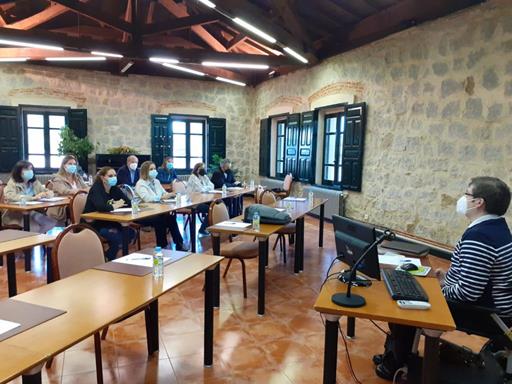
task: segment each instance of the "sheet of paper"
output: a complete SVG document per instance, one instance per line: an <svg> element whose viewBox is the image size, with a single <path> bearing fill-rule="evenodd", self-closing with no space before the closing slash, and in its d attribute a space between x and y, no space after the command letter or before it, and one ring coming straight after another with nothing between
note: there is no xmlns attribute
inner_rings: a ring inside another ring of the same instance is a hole
<svg viewBox="0 0 512 384"><path fill-rule="evenodd" d="M222 191L216 190L211 190L204 193L217 194L222 194Z"/></svg>
<svg viewBox="0 0 512 384"><path fill-rule="evenodd" d="M21 324L5 320L0 319L0 334L3 334L13 329L21 326Z"/></svg>
<svg viewBox="0 0 512 384"><path fill-rule="evenodd" d="M227 190L232 191L239 191L245 189L242 187L228 187Z"/></svg>
<svg viewBox="0 0 512 384"><path fill-rule="evenodd" d="M175 197L174 199L163 199L162 202L165 203L175 203L176 201Z"/></svg>
<svg viewBox="0 0 512 384"><path fill-rule="evenodd" d="M112 213L130 213L132 212L132 208L128 208L130 207L126 208L122 208L114 209L114 210L110 212Z"/></svg>
<svg viewBox="0 0 512 384"><path fill-rule="evenodd" d="M67 198L65 197L51 197L49 198L43 198L39 199L40 201L47 202L54 202L64 200Z"/></svg>
<svg viewBox="0 0 512 384"><path fill-rule="evenodd" d="M422 265L420 259L416 258L411 258L393 253L389 252L384 253L386 254L380 255L378 256L380 265L381 264L385 264L398 266L407 263L412 263L418 266L418 267Z"/></svg>
<svg viewBox="0 0 512 384"><path fill-rule="evenodd" d="M223 227L236 228L247 228L251 226L251 224L249 223L240 222L228 221L224 221L219 223L218 222L215 226Z"/></svg>
<svg viewBox="0 0 512 384"><path fill-rule="evenodd" d="M132 253L132 254L113 260L113 262L142 266L147 267L153 267L153 259L152 255L145 254L139 253ZM164 265L171 258L163 256L164 257Z"/></svg>
<svg viewBox="0 0 512 384"><path fill-rule="evenodd" d="M294 201L303 202L307 200L306 198L294 197L286 197L286 198L282 200L287 201Z"/></svg>
<svg viewBox="0 0 512 384"><path fill-rule="evenodd" d="M25 205L38 205L42 203L38 201L28 201L24 203L26 204ZM24 205L22 204L20 203L22 202L18 202L19 205Z"/></svg>

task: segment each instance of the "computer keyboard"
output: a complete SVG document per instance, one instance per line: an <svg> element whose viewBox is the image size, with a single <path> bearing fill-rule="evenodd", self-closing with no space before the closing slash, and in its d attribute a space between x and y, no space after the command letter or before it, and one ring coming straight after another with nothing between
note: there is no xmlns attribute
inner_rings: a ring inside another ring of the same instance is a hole
<svg viewBox="0 0 512 384"><path fill-rule="evenodd" d="M393 300L398 300L429 301L427 295L421 286L411 274L407 272L398 270L383 269L380 273Z"/></svg>

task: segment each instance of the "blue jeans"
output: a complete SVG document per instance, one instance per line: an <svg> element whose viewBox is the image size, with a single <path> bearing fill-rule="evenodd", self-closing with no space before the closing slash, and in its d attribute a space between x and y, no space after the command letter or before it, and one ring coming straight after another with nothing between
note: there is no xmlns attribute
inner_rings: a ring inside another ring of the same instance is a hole
<svg viewBox="0 0 512 384"><path fill-rule="evenodd" d="M107 240L109 247L105 253L105 257L110 261L115 259L120 248L122 248L122 229L115 227L103 227L98 231L101 236ZM130 230L130 242L134 237L134 231Z"/></svg>

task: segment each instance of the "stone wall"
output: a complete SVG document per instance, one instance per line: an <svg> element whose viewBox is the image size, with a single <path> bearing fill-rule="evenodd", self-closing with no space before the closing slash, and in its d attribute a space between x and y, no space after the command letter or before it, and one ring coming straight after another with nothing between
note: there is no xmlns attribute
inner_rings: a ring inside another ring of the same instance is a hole
<svg viewBox="0 0 512 384"><path fill-rule="evenodd" d="M346 212L349 216L408 231L443 242L454 243L464 229L467 221L455 215L455 202L464 191L469 178L478 175L498 176L512 186L512 1L493 1L399 33L377 42L332 58L315 67L265 82L256 89L254 133L251 137L256 148L259 142L257 121L269 115L270 110L281 104L286 105L289 112L301 112L319 104L318 99L323 97L332 104L332 95L339 95L340 101L349 93L355 100L368 102L368 120L364 159L362 193L349 193ZM257 153L252 153L251 164L257 167ZM512 208L507 217L512 218Z"/></svg>
<svg viewBox="0 0 512 384"><path fill-rule="evenodd" d="M2 64L0 68L0 105L17 105L21 104L63 106L87 109L89 135L93 143L97 143L96 153L105 153L106 149L113 146L128 145L137 149L142 153L151 153L150 123L150 114L180 113L204 115L227 118L227 156L233 160L242 175L247 175L250 165L245 152L249 147L249 140L246 131L254 120L253 107L253 97L254 89L246 88L208 81L186 80L134 75L123 77L102 72L43 67L34 65Z"/></svg>

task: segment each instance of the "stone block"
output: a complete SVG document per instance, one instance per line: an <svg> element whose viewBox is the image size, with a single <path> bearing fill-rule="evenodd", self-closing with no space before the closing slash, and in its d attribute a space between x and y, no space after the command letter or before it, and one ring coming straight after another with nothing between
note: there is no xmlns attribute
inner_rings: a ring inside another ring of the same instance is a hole
<svg viewBox="0 0 512 384"><path fill-rule="evenodd" d="M512 81L507 81L505 85L505 96L512 96Z"/></svg>
<svg viewBox="0 0 512 384"><path fill-rule="evenodd" d="M432 118L437 117L438 113L438 105L432 102L429 102L426 108L426 117L428 118Z"/></svg>
<svg viewBox="0 0 512 384"><path fill-rule="evenodd" d="M458 101L452 101L445 106L442 111L442 117L445 118L455 117L459 115L460 113L460 102Z"/></svg>
<svg viewBox="0 0 512 384"><path fill-rule="evenodd" d="M506 41L501 44L501 50L506 53L508 53L512 52L512 39Z"/></svg>
<svg viewBox="0 0 512 384"><path fill-rule="evenodd" d="M492 90L498 87L500 83L499 82L499 78L494 68L489 68L484 71L482 83L484 88L488 90Z"/></svg>
<svg viewBox="0 0 512 384"><path fill-rule="evenodd" d="M458 122L454 122L449 125L449 127L448 132L450 136L455 137L459 139L467 139L469 135L469 133L466 125L463 124Z"/></svg>
<svg viewBox="0 0 512 384"><path fill-rule="evenodd" d="M502 115L503 105L501 104L494 104L489 107L487 116L487 120L492 121L497 120Z"/></svg>
<svg viewBox="0 0 512 384"><path fill-rule="evenodd" d="M437 62L432 64L432 68L435 75L440 76L444 76L448 72L449 68L447 64L443 62Z"/></svg>
<svg viewBox="0 0 512 384"><path fill-rule="evenodd" d="M475 119L476 118L480 118L482 115L483 108L482 101L480 98L471 98L466 101L464 115L464 117L469 118Z"/></svg>
<svg viewBox="0 0 512 384"><path fill-rule="evenodd" d="M451 79L447 79L442 81L441 86L441 95L444 99L445 98L462 90L462 86L461 82Z"/></svg>
<svg viewBox="0 0 512 384"><path fill-rule="evenodd" d="M479 50L473 51L467 56L466 65L468 69L472 69L482 58L486 53L486 51L484 48L480 48Z"/></svg>

